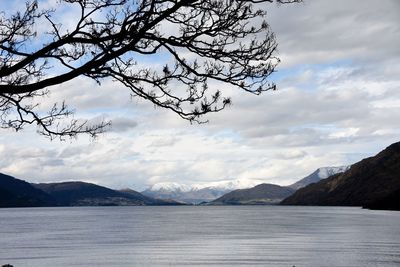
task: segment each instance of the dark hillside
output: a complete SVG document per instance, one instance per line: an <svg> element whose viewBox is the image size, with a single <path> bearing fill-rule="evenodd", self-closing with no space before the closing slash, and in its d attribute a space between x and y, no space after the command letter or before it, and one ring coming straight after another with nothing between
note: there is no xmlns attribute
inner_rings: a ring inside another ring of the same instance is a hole
<svg viewBox="0 0 400 267"><path fill-rule="evenodd" d="M33 207L48 206L52 206L57 205L55 201L52 197L41 190L34 187L30 184L22 180L14 178L14 177L0 173L0 207Z"/></svg>
<svg viewBox="0 0 400 267"><path fill-rule="evenodd" d="M367 158L351 166L351 168L342 174L338 174L306 187L298 190L291 196L281 202L285 205L324 205L347 206L361 206L370 208L389 209L399 209L400 176L400 141L388 147L374 157Z"/></svg>

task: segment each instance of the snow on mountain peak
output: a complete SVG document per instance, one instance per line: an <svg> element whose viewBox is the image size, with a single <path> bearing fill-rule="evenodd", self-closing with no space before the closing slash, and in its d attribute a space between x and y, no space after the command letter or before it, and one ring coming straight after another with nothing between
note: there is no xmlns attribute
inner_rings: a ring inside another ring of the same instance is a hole
<svg viewBox="0 0 400 267"><path fill-rule="evenodd" d="M318 169L318 175L321 179L325 179L335 174L340 173L347 171L350 167L351 166L340 166L338 167L323 167Z"/></svg>
<svg viewBox="0 0 400 267"><path fill-rule="evenodd" d="M242 179L237 179L235 180L225 180L214 182L207 183L199 185L196 185L197 188L208 188L218 190L228 190L230 191L238 189L250 188L255 186L261 183L263 183L263 181L256 180Z"/></svg>
<svg viewBox="0 0 400 267"><path fill-rule="evenodd" d="M163 191L174 192L178 191L183 192L187 192L199 190L207 188L208 189L218 190L225 191L230 191L238 189L250 188L262 183L264 182L259 180L239 179L234 180L224 180L215 182L211 182L191 185L183 184L175 182L163 182L157 183L151 186L148 190L153 191Z"/></svg>
<svg viewBox="0 0 400 267"><path fill-rule="evenodd" d="M150 188L151 191L175 191L188 192L193 190L193 187L185 184L182 184L174 182L162 182L152 185Z"/></svg>

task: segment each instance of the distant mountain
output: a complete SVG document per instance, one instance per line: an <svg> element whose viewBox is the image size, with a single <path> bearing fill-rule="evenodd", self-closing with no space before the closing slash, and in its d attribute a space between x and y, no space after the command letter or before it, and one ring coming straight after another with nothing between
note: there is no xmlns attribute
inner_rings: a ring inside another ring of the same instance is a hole
<svg viewBox="0 0 400 267"><path fill-rule="evenodd" d="M183 203L172 199L165 198L167 199L158 199L149 197L142 194L134 190L127 188L128 189L124 189L118 190L118 191L130 196L130 197L134 197L138 198L138 197L142 198L144 197L149 200L151 200L151 204L147 204L150 205L184 205L187 203Z"/></svg>
<svg viewBox="0 0 400 267"><path fill-rule="evenodd" d="M349 166L341 166L339 167L325 167L319 168L311 174L291 185L288 186L291 188L297 190L306 186L312 183L316 183L323 179L325 179L329 177L338 173L342 173L346 171L351 167Z"/></svg>
<svg viewBox="0 0 400 267"><path fill-rule="evenodd" d="M165 182L163 183L158 183L141 192L143 195L154 198L159 199L174 199L174 200L183 202L188 203L193 203L191 198L190 201L186 196L187 193L193 190L194 189L190 186L183 184L176 183L172 182Z"/></svg>
<svg viewBox="0 0 400 267"><path fill-rule="evenodd" d="M209 205L240 204L274 204L278 203L295 192L298 189L306 186L312 183L315 183L332 175L343 172L349 168L349 166L343 166L339 167L323 167L318 169L311 174L295 183L286 187L281 186L272 184L261 184L249 189L236 190L228 193L208 203Z"/></svg>
<svg viewBox="0 0 400 267"><path fill-rule="evenodd" d="M32 207L49 206L53 206L57 203L52 197L41 190L34 187L28 183L22 180L14 178L14 177L0 173L0 207Z"/></svg>
<svg viewBox="0 0 400 267"><path fill-rule="evenodd" d="M219 198L226 194L238 189L248 189L262 183L262 181L241 179L234 180L231 180L212 182L204 184L190 185L173 182L168 182L158 183L141 192L143 194L150 197L160 199L171 199L185 203L198 204L204 202L210 202ZM294 189L292 192L309 184L319 182L319 181L337 173L343 172L351 166L342 166L340 167L323 167L318 169L308 176L293 184L288 186L289 188Z"/></svg>
<svg viewBox="0 0 400 267"><path fill-rule="evenodd" d="M76 206L133 205L181 205L183 204L172 200L164 200L151 198L143 195L133 190L129 189L118 191L104 187L89 183L79 182L68 182L41 184L32 184L5 174L0 174L0 207L30 207L53 206Z"/></svg>
<svg viewBox="0 0 400 267"><path fill-rule="evenodd" d="M169 189L161 188L155 191L153 188L149 188L141 193L147 196L158 199L170 199L181 202L186 203L193 204L197 204L201 202L213 200L230 191L225 190L221 190L212 188L205 188L199 189L193 188L188 191L184 191L178 188L176 189Z"/></svg>
<svg viewBox="0 0 400 267"><path fill-rule="evenodd" d="M211 201L233 190L241 188L251 187L257 184L257 181L241 180L230 180L228 181L222 181L214 182L198 185L189 185L177 183L172 183L168 182L162 183L158 183L152 186L141 193L147 196L155 198L164 199L171 199L182 202L194 204Z"/></svg>
<svg viewBox="0 0 400 267"><path fill-rule="evenodd" d="M293 195L285 199L281 204L288 205L324 205L347 206L362 206L367 208L394 209L400 210L400 203L399 199L400 187L400 141L388 147L374 157L367 158L351 166L348 170L343 173L332 176L317 183L309 185L296 191Z"/></svg>
<svg viewBox="0 0 400 267"><path fill-rule="evenodd" d="M211 182L204 184L199 185L195 185L195 187L200 188L209 188L222 191L231 191L239 189L244 189L253 187L259 184L263 183L263 180L248 179L235 179L233 180L225 180L221 181Z"/></svg>
<svg viewBox="0 0 400 267"><path fill-rule="evenodd" d="M162 192L187 192L192 190L196 188L193 186L188 185L175 182L161 182L153 185L147 189L148 191L157 192L157 191Z"/></svg>
<svg viewBox="0 0 400 267"><path fill-rule="evenodd" d="M291 195L295 190L288 187L284 187L272 184L261 184L252 188L235 190L229 193L228 193L217 199L208 203L208 205L248 205L271 204L276 204L285 198Z"/></svg>
<svg viewBox="0 0 400 267"><path fill-rule="evenodd" d="M45 192L54 198L60 206L114 206L137 205L166 205L173 204L173 202L165 201L151 198L143 195L133 190L129 190L129 192L121 192L97 185L83 182L60 182L62 183L34 184L32 185Z"/></svg>

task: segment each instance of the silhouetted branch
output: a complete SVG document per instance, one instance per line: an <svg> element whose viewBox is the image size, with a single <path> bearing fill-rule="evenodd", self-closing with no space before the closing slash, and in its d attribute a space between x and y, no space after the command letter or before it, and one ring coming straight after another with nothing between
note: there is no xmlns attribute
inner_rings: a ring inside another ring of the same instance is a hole
<svg viewBox="0 0 400 267"><path fill-rule="evenodd" d="M80 133L96 134L102 131L110 124L106 122L95 126L88 126L88 122L79 122L73 119L70 124L61 126L60 122L62 118L71 116L72 112L64 103L55 106L45 115L39 115L38 106L26 103L47 94L51 87L71 80L83 75L99 82L110 77L129 88L134 96L140 96L156 105L171 110L186 120L204 122L201 118L205 114L220 111L231 103L231 99L222 97L221 91L209 87L209 81L213 80L235 86L251 93L258 94L275 88L275 84L266 80L280 61L275 55L277 44L275 38L266 21L259 20L265 16L265 12L257 8L260 3L272 3L272 0L259 1L221 0L196 1L192 0L145 0L141 1L119 0L63 0L62 4L77 7L79 11L73 28L66 28L58 22L55 10L40 10L37 1L27 2L25 11L7 16L3 12L0 17L0 118L3 127L19 130L25 125L36 123L39 127L39 132L52 138L56 136L74 136ZM139 66L136 60L140 57L147 56L153 58L159 54L168 59L162 69L153 69ZM49 24L46 37L41 36L42 45L37 45L37 33L33 30L38 22ZM300 1L274 1L278 3L291 3Z"/></svg>

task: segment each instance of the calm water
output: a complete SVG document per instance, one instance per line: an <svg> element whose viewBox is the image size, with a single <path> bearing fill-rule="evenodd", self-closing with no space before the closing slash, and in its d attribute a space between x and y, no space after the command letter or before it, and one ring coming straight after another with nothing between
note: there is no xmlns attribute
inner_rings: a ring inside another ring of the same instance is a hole
<svg viewBox="0 0 400 267"><path fill-rule="evenodd" d="M312 207L246 206L232 207L101 207L0 209L0 265L10 263L15 267L32 266L36 267L83 266L291 266L400 266L400 212L363 210L358 208Z"/></svg>

